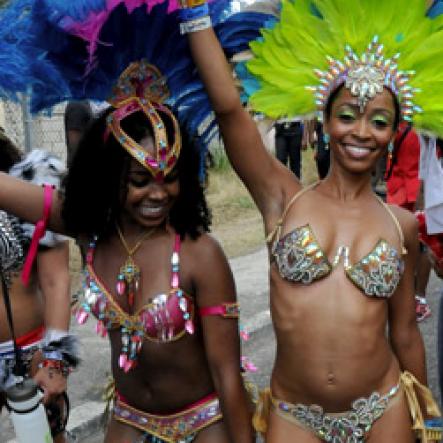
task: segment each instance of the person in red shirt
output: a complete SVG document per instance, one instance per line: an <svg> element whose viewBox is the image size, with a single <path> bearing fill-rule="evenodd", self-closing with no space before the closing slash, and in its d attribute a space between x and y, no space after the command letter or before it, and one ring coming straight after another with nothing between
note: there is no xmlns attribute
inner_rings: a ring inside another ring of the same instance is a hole
<svg viewBox="0 0 443 443"><path fill-rule="evenodd" d="M420 143L418 136L410 126L403 122L400 125L395 140L391 163L388 167L387 178L387 203L400 206L411 211L415 210L417 200L420 187L419 172Z"/></svg>
<svg viewBox="0 0 443 443"><path fill-rule="evenodd" d="M420 194L421 182L419 176L420 142L419 137L410 125L404 122L400 124L394 143L392 154L388 160L386 181L387 185L387 203L400 206L408 210L413 212L417 209L421 209ZM417 321L421 321L427 318L432 314L426 299L426 288L428 283L431 267L424 250L421 250L418 261L416 277L416 309Z"/></svg>

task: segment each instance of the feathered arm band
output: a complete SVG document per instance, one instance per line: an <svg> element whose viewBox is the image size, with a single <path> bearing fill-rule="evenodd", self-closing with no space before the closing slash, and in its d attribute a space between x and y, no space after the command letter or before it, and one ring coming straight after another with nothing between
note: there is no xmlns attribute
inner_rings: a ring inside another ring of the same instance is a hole
<svg viewBox="0 0 443 443"><path fill-rule="evenodd" d="M68 368L76 368L80 362L79 349L79 342L77 337L65 331L56 330L52 329L48 329L45 333L42 346L42 352L45 360L51 360L62 361Z"/></svg>

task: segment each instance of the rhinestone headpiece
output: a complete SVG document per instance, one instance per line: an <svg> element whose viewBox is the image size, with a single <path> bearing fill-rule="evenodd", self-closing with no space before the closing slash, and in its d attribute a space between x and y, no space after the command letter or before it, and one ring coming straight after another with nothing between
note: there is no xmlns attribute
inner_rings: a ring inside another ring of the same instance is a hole
<svg viewBox="0 0 443 443"><path fill-rule="evenodd" d="M319 85L306 87L314 92L316 104L320 112L325 109L329 96L339 85L344 84L353 96L357 97L360 110L363 111L368 101L374 98L377 93L381 93L384 87L389 88L399 101L402 120L411 121L413 113L422 112L420 107L414 105L413 100L414 94L420 90L412 87L408 84L411 77L415 75L415 71L399 71L397 62L400 56L400 52L390 58L386 58L383 53L384 48L382 44L377 41L379 37L375 36L363 54L359 57L348 44L345 48L346 53L343 61L327 57L330 66L327 71L314 70L320 81Z"/></svg>
<svg viewBox="0 0 443 443"><path fill-rule="evenodd" d="M133 63L123 72L113 90L112 95L108 100L110 104L116 108L107 118L107 129L104 136L106 141L111 132L129 154L150 171L154 178L161 180L173 169L179 156L181 148L181 141L179 124L171 111L162 104L169 94L165 79L156 67L143 60ZM122 130L120 123L123 119L135 112L143 112L151 123L156 153L155 157L151 156L143 147ZM172 141L169 139L165 124L165 119L169 120L173 129Z"/></svg>

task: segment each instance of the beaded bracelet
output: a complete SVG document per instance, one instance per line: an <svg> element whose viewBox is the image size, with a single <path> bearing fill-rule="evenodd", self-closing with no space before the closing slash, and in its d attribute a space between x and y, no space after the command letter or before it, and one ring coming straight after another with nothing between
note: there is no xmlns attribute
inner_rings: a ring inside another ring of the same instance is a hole
<svg viewBox="0 0 443 443"><path fill-rule="evenodd" d="M63 360L63 356L62 353L56 350L50 350L50 351L43 349L42 354L43 352L43 357L47 360L52 360L61 361Z"/></svg>
<svg viewBox="0 0 443 443"><path fill-rule="evenodd" d="M202 4L202 5L190 8L184 8L179 11L179 17L182 22L186 22L194 20L199 18L204 17L209 15L209 7L207 3Z"/></svg>
<svg viewBox="0 0 443 443"><path fill-rule="evenodd" d="M40 368L47 368L52 372L51 370L54 370L60 373L64 377L68 377L72 370L68 364L65 361L61 360L45 359L37 366Z"/></svg>
<svg viewBox="0 0 443 443"><path fill-rule="evenodd" d="M180 32L182 35L184 34L196 32L203 30L208 29L212 27L212 22L210 16L206 16L197 19L181 23L180 26Z"/></svg>

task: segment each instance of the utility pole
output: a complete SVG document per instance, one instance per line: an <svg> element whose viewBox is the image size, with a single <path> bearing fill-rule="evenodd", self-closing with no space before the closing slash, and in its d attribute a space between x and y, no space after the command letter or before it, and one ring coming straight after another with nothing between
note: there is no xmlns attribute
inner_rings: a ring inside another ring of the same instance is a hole
<svg viewBox="0 0 443 443"><path fill-rule="evenodd" d="M22 95L20 100L22 113L22 119L24 135L24 149L27 154L32 150L33 143L32 136L32 126L33 122L29 107L29 100L27 95Z"/></svg>

